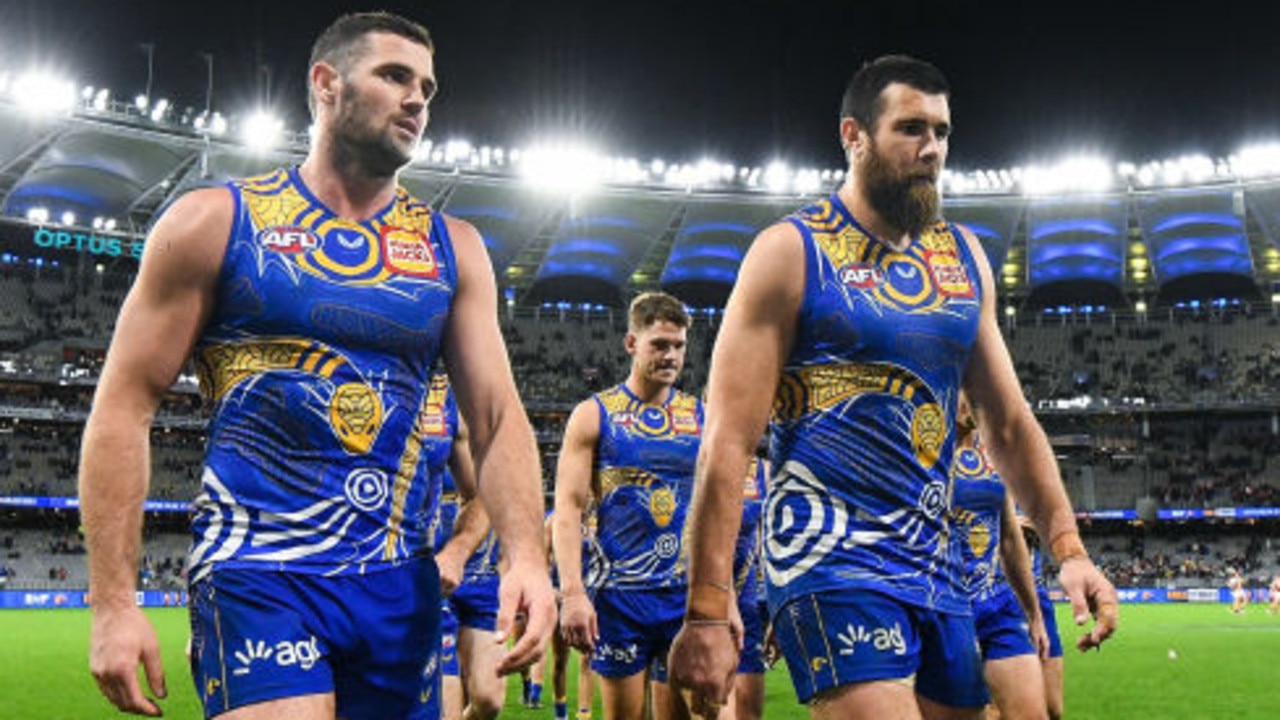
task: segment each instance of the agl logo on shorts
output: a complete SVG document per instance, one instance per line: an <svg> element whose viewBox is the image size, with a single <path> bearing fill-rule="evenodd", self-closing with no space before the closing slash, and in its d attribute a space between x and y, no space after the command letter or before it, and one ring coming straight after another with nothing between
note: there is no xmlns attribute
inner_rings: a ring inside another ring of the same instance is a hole
<svg viewBox="0 0 1280 720"><path fill-rule="evenodd" d="M858 645L869 645L879 652L891 652L900 656L906 654L906 644L900 624L896 623L891 627L887 628L882 627L869 629L861 625L855 626L849 623L843 632L837 632L837 638L841 646L839 653L843 655L853 655Z"/></svg>
<svg viewBox="0 0 1280 720"><path fill-rule="evenodd" d="M245 639L245 649L234 652L234 656L241 665L233 670L233 674L238 676L248 674L256 661L273 661L280 667L298 666L305 671L309 671L321 656L318 647L318 641L315 636L296 642L282 641L272 646L261 640L256 641Z"/></svg>

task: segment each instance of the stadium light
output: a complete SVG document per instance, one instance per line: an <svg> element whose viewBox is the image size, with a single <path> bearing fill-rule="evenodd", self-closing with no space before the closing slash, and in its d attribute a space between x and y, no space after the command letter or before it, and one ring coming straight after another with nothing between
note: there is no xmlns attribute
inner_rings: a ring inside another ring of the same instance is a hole
<svg viewBox="0 0 1280 720"><path fill-rule="evenodd" d="M1024 193L1028 195L1046 195L1062 193L1089 193L1104 192L1113 186L1114 180L1110 164L1099 158L1087 156L1080 156L1067 158L1050 167L1030 167L1025 170L1022 182Z"/></svg>
<svg viewBox="0 0 1280 720"><path fill-rule="evenodd" d="M786 191L791 181L791 172L786 163L779 161L774 161L768 165L763 174L763 181L765 188L771 192L778 193L782 193Z"/></svg>
<svg viewBox="0 0 1280 720"><path fill-rule="evenodd" d="M1252 179L1280 174L1280 143L1264 143L1244 147L1234 155L1229 158L1228 162L1234 174L1241 179Z"/></svg>
<svg viewBox="0 0 1280 720"><path fill-rule="evenodd" d="M77 218L75 213L69 210L63 212L60 218L61 224L67 226L71 226L75 224Z"/></svg>
<svg viewBox="0 0 1280 720"><path fill-rule="evenodd" d="M248 116L242 126L242 136L247 146L255 152L264 152L275 146L279 141L284 129L283 121L266 111L258 110Z"/></svg>
<svg viewBox="0 0 1280 720"><path fill-rule="evenodd" d="M556 193L577 194L588 192L598 186L606 177L609 161L593 149L584 145L568 142L554 142L536 145L522 153L519 165L524 180L537 189Z"/></svg>
<svg viewBox="0 0 1280 720"><path fill-rule="evenodd" d="M26 217L28 221L37 224L43 224L48 222L49 218L49 212L47 208L40 206L36 206L28 209L26 213Z"/></svg>
<svg viewBox="0 0 1280 720"><path fill-rule="evenodd" d="M153 122L161 122L165 117L170 107L170 101L166 98L160 98L151 109L149 116Z"/></svg>
<svg viewBox="0 0 1280 720"><path fill-rule="evenodd" d="M63 113L75 108L77 100L76 84L64 78L44 71L28 71L17 78L12 86L12 94L21 108L30 113L39 115Z"/></svg>

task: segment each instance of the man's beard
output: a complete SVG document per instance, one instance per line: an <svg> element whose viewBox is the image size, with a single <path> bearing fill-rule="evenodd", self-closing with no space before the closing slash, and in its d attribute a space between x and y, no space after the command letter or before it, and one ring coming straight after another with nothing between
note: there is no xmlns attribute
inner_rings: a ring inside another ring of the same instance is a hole
<svg viewBox="0 0 1280 720"><path fill-rule="evenodd" d="M339 165L347 167L359 166L371 177L392 177L412 160L412 154L397 145L388 132L379 133L372 129L370 117L363 112L354 87L349 85L343 89L343 112L337 121L335 134L339 156Z"/></svg>
<svg viewBox="0 0 1280 720"><path fill-rule="evenodd" d="M873 140L859 177L872 207L886 222L913 237L917 236L940 219L940 199L935 182L924 182L916 178L904 178L896 174L880 154Z"/></svg>

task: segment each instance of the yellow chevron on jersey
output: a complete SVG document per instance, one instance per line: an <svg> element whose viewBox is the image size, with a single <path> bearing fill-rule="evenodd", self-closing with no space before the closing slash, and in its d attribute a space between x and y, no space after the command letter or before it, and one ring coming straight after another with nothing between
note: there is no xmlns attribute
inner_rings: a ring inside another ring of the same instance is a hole
<svg viewBox="0 0 1280 720"><path fill-rule="evenodd" d="M321 219L327 212L307 198L284 169L246 181L243 187L242 198L255 227L261 228L259 241L284 261L313 276L356 286L375 286L397 276L430 279L439 278L440 265L429 239L432 221L430 207L412 199L404 188L397 188L394 205L377 224L363 223L332 216Z"/></svg>
<svg viewBox="0 0 1280 720"><path fill-rule="evenodd" d="M773 405L773 422L794 422L806 416L827 411L867 394L889 394L911 402L915 408L911 423L912 442L917 460L922 467L932 467L938 460L948 432L948 425L942 408L932 397L925 383L906 369L896 365L880 363L832 363L823 365L812 365L784 371L780 378Z"/></svg>
<svg viewBox="0 0 1280 720"><path fill-rule="evenodd" d="M380 397L343 355L321 343L300 338L276 338L211 344L194 358L201 386L209 401L220 402L225 395L255 376L272 371L295 371L315 375L333 382L327 403L331 428L346 451L355 454L366 454L376 439L383 420L383 404Z"/></svg>
<svg viewBox="0 0 1280 720"><path fill-rule="evenodd" d="M406 436L404 448L400 456L392 492L392 504L388 519L387 531L384 543L383 559L389 561L405 555L405 548L401 547L400 537L406 510L406 500L418 470L419 459L422 455L424 434L422 423L427 414L425 408L431 397L431 392L424 394L413 430Z"/></svg>
<svg viewBox="0 0 1280 720"><path fill-rule="evenodd" d="M601 470L598 474L602 500L620 488L632 486L643 488L648 494L648 507L655 523L659 527L664 528L669 525L676 509L676 500L674 494L658 476L639 468L613 466Z"/></svg>
<svg viewBox="0 0 1280 720"><path fill-rule="evenodd" d="M842 283L851 289L869 293L880 301L914 312L930 312L942 306L951 297L973 298L976 292L974 282L961 259L956 237L948 224L940 222L921 234L919 247L912 247L901 253L873 240L855 224L843 222L829 201L819 204L819 213L805 217L816 247L827 257ZM894 283L891 273L910 280Z"/></svg>

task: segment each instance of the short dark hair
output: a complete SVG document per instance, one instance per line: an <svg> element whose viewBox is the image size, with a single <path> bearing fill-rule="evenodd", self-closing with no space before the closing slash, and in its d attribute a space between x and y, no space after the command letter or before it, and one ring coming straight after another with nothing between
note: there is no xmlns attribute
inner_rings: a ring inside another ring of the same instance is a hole
<svg viewBox="0 0 1280 720"><path fill-rule="evenodd" d="M891 83L902 83L924 93L950 95L950 87L944 75L933 64L905 55L885 55L864 64L853 76L847 86L841 102L841 118L852 118L869 131L874 127L883 109L882 91Z"/></svg>
<svg viewBox="0 0 1280 720"><path fill-rule="evenodd" d="M683 303L670 294L655 291L642 293L634 298L630 305L628 317L629 321L628 330L633 333L641 331L660 321L666 321L683 328L688 328L690 324L690 317Z"/></svg>
<svg viewBox="0 0 1280 720"><path fill-rule="evenodd" d="M312 47L308 68L325 61L344 74L364 48L369 34L380 32L394 34L424 46L427 50L434 53L434 44L429 32L423 25L394 14L382 11L345 14L339 17L318 36ZM314 113L314 99L309 96L308 101Z"/></svg>

